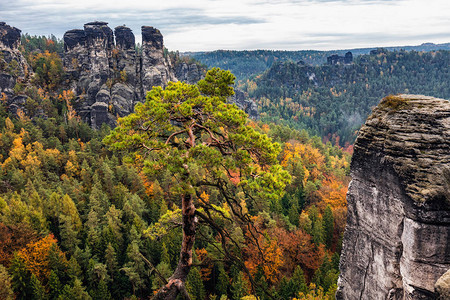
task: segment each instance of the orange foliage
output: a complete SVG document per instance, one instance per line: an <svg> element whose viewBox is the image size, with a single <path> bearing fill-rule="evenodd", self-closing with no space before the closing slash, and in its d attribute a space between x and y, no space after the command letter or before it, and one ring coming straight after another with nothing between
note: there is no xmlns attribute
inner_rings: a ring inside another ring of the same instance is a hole
<svg viewBox="0 0 450 300"><path fill-rule="evenodd" d="M287 232L284 228L279 227L275 229L274 235L277 237L279 246L282 250L285 263L282 267L289 272L287 273L292 273L297 265L300 265L309 279L311 279L314 273L319 268L325 254L325 250L323 244L318 247L312 242L311 236L301 229L298 229L293 232Z"/></svg>
<svg viewBox="0 0 450 300"><path fill-rule="evenodd" d="M197 249L195 250L198 260L201 262L202 266L200 270L202 280L204 281L208 281L210 280L213 267L213 265L210 260L208 256L208 253L206 249L202 248L203 249Z"/></svg>
<svg viewBox="0 0 450 300"><path fill-rule="evenodd" d="M60 101L64 101L66 105L67 109L67 119L70 120L76 118L74 119L79 119L76 114L76 112L73 108L71 104L71 102L75 97L75 95L73 91L69 90L63 90L62 94L60 94L58 98L59 98Z"/></svg>
<svg viewBox="0 0 450 300"><path fill-rule="evenodd" d="M141 177L145 190L146 194L150 196L152 196L154 192L153 182L149 181L147 176L141 171L140 173L139 171L139 176Z"/></svg>
<svg viewBox="0 0 450 300"><path fill-rule="evenodd" d="M49 252L53 245L57 247L57 241L52 234L49 235L37 241L27 244L27 246L18 252L19 257L23 259L28 270L42 281L48 279L50 275L51 271L49 257ZM63 260L66 260L63 252L59 251L58 247L59 254Z"/></svg>
<svg viewBox="0 0 450 300"><path fill-rule="evenodd" d="M322 187L318 192L324 203L323 208L328 204L333 208L346 207L346 201L347 185L345 185L341 182L332 177L330 175L328 179L322 181Z"/></svg>
<svg viewBox="0 0 450 300"><path fill-rule="evenodd" d="M28 244L33 242L37 240L37 237L34 231L28 227L24 225L5 225L4 223L0 223L0 264L8 267L10 262L14 256L14 252L25 247Z"/></svg>
<svg viewBox="0 0 450 300"><path fill-rule="evenodd" d="M284 263L282 251L276 238L271 238L267 235L258 234L258 244L250 237L247 238L248 243L245 249L245 265L249 270L252 275L255 275L258 269L258 265L262 268L266 281L270 283L277 283L281 275L280 268Z"/></svg>

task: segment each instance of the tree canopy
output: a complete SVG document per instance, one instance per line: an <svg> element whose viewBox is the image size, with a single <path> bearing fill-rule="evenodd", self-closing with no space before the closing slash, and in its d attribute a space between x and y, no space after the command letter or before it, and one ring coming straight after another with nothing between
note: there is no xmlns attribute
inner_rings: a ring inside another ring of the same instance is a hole
<svg viewBox="0 0 450 300"><path fill-rule="evenodd" d="M179 209L182 219L183 237L179 261L176 269L166 285L161 288L155 298L160 299L175 299L176 295L181 292L188 298L185 286L186 278L192 265L192 256L198 221L205 222L221 234L224 254L233 255L225 249L232 236L216 219L235 221L243 226L245 231L251 231L251 214L259 211L280 200L286 184L290 183L290 176L281 166L277 160L281 147L264 134L257 131L247 124L247 115L234 104L228 103L227 99L234 94L232 86L235 77L229 72L214 68L196 86L180 82L170 82L165 90L156 86L148 93L145 103L136 105L134 113L118 120L118 127L103 140L114 150L125 150L129 159L140 165L147 176L151 177L161 172L169 172L174 178L169 191L165 194ZM206 195L216 194L215 203L208 201Z"/></svg>

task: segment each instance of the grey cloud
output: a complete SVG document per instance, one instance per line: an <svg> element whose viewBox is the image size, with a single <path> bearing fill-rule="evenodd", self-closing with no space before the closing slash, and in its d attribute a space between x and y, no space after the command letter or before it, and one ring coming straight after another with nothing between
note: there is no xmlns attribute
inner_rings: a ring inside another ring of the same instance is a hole
<svg viewBox="0 0 450 300"><path fill-rule="evenodd" d="M393 44L401 46L410 41L415 41L432 42L436 39L446 39L450 40L450 33L444 32L429 34L409 34L411 35L399 34L373 33L362 34L338 33L331 32L329 33L313 33L305 35L304 38L299 38L287 40L282 40L260 43L248 44L245 49L266 49L289 50L323 49L332 50L332 47L337 44L349 46L344 48L356 48L351 45L359 44L370 44L374 47L381 47L388 44L391 45Z"/></svg>
<svg viewBox="0 0 450 300"><path fill-rule="evenodd" d="M81 28L84 23L96 20L100 20L109 22L111 27L124 24L132 28L135 33L140 31L140 26L145 25L153 26L159 29L164 33L179 31L182 28L206 25L220 25L235 24L242 25L263 23L267 21L263 18L252 18L244 16L212 17L205 14L204 11L186 7L186 8L167 9L146 11L132 8L125 11L113 8L81 9L67 8L58 5L54 5L44 8L38 5L31 5L24 8L20 1L13 5L0 4L0 20L5 21L11 25L17 27L23 31L32 34L46 35L51 34L61 37L65 31L75 28Z"/></svg>

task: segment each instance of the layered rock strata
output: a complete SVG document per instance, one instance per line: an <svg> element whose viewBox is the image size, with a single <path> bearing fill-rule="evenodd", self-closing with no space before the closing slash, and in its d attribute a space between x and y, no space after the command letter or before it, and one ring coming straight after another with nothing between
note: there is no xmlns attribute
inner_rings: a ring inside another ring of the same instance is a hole
<svg viewBox="0 0 450 300"><path fill-rule="evenodd" d="M401 95L384 98L361 129L355 144L351 167L352 180L347 194L348 214L340 265L337 299L434 299L438 296L435 290L435 283L450 267L450 102L446 100L414 95Z"/></svg>

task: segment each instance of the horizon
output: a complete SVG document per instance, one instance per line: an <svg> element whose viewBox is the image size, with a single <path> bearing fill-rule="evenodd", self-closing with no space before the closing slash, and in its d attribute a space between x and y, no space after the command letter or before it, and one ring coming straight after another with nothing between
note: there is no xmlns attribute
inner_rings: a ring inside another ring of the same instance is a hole
<svg viewBox="0 0 450 300"><path fill-rule="evenodd" d="M124 24L134 32L137 43L141 41L140 27L144 25L151 26L159 29L163 35L165 47L172 51L189 52L207 52L219 50L250 51L256 50L305 51L309 50L326 51L334 51L365 48L396 47L414 46L426 43L442 44L450 42L450 20L446 12L450 11L450 2L443 0L430 0L425 2L420 0L233 0L226 1L214 0L197 0L187 4L180 0L176 0L163 3L152 1L125 3L117 1L87 0L80 0L75 3L70 0L8 0L0 4L0 20L31 35L48 36L52 34L61 39L66 31L82 27L86 23L96 20L106 21L111 29Z"/></svg>

